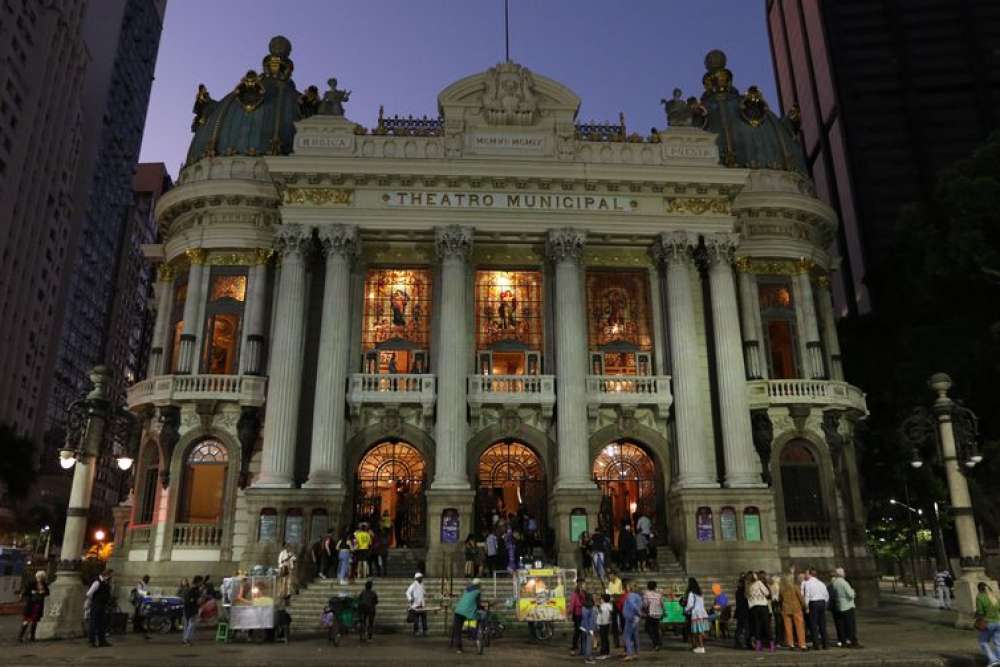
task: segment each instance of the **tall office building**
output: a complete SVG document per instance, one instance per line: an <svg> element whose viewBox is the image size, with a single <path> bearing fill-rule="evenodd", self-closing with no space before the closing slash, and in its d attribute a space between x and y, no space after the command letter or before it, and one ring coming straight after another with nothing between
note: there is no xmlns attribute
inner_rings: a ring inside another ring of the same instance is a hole
<svg viewBox="0 0 1000 667"><path fill-rule="evenodd" d="M60 295L74 240L74 209L77 167L84 135L83 93L89 57L84 40L83 27L86 4L83 0L60 0L41 3L30 0L6 0L0 4L0 342L0 420L13 425L18 432L38 437L46 386L47 371L58 344Z"/></svg>
<svg viewBox="0 0 1000 667"><path fill-rule="evenodd" d="M795 103L801 108L802 136L808 163L820 197L837 210L842 224L837 245L843 263L834 289L841 314L863 313L878 305L879 295L866 287L865 276L872 273L890 247L900 207L928 195L941 168L971 153L1000 122L1000 3L990 0L768 0L766 4L771 45L782 108L788 109Z"/></svg>

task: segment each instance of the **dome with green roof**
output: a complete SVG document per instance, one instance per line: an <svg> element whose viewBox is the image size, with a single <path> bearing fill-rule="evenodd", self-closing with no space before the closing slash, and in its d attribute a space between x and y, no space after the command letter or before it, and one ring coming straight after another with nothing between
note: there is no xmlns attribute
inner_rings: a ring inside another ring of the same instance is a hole
<svg viewBox="0 0 1000 667"><path fill-rule="evenodd" d="M300 96L291 77L294 62L290 59L291 45L288 39L277 35L269 42L269 54L263 58L262 72L248 71L233 90L220 100L213 100L204 85L200 85L193 110L195 118L192 124L194 135L187 154L187 165L206 157L233 155L285 155L291 153L295 132L294 122L300 118Z"/></svg>

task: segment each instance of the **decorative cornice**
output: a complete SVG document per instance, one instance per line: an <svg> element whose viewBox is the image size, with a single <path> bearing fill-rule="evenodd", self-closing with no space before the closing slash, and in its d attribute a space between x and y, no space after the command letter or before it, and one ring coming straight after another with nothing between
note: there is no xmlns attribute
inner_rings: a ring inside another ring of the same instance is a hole
<svg viewBox="0 0 1000 667"><path fill-rule="evenodd" d="M815 281L818 288L825 289L830 289L830 276L826 274L816 275Z"/></svg>
<svg viewBox="0 0 1000 667"><path fill-rule="evenodd" d="M583 262L584 266L605 267L649 267L653 266L652 258L646 248L632 247L601 247L589 246L584 250Z"/></svg>
<svg viewBox="0 0 1000 667"><path fill-rule="evenodd" d="M727 198L680 197L665 197L664 201L666 213L674 215L731 215L731 201Z"/></svg>
<svg viewBox="0 0 1000 667"><path fill-rule="evenodd" d="M485 265L501 266L505 265L524 266L538 266L544 261L544 257L538 250L538 246L526 245L500 245L496 244L488 245L476 244L473 249L470 261L476 266Z"/></svg>
<svg viewBox="0 0 1000 667"><path fill-rule="evenodd" d="M258 265L266 265L270 260L274 253L274 248L257 248L254 253L253 264Z"/></svg>
<svg viewBox="0 0 1000 667"><path fill-rule="evenodd" d="M737 271L741 273L752 273L753 260L747 256L740 256L735 259L734 265Z"/></svg>
<svg viewBox="0 0 1000 667"><path fill-rule="evenodd" d="M205 250L201 248L191 248L184 251L191 265L200 265L204 264L207 256L207 254Z"/></svg>
<svg viewBox="0 0 1000 667"><path fill-rule="evenodd" d="M545 247L546 258L556 263L567 261L579 262L582 258L586 240L586 233L581 230L570 228L548 230L546 238Z"/></svg>
<svg viewBox="0 0 1000 667"><path fill-rule="evenodd" d="M282 193L283 205L309 205L314 206L351 205L353 197L353 189L334 188L284 187Z"/></svg>
<svg viewBox="0 0 1000 667"><path fill-rule="evenodd" d="M454 258L464 261L469 257L473 243L473 228L461 225L450 225L435 227L435 248L437 256L441 261Z"/></svg>
<svg viewBox="0 0 1000 667"><path fill-rule="evenodd" d="M693 258L693 250L697 245L697 236L685 230L676 230L659 234L649 252L657 264L666 265L672 262L691 262Z"/></svg>
<svg viewBox="0 0 1000 667"><path fill-rule="evenodd" d="M293 256L297 256L301 259L307 252L312 242L311 228L306 228L300 225L294 224L285 224L278 228L275 234L275 249L282 257Z"/></svg>
<svg viewBox="0 0 1000 667"><path fill-rule="evenodd" d="M205 263L212 266L249 266L255 264L257 260L257 250L243 250L241 251L215 252L210 253Z"/></svg>
<svg viewBox="0 0 1000 667"><path fill-rule="evenodd" d="M326 256L337 255L352 260L360 254L360 236L356 225L325 225L318 228L317 232L321 251Z"/></svg>
<svg viewBox="0 0 1000 667"><path fill-rule="evenodd" d="M736 259L737 270L760 275L785 275L794 276L812 271L816 266L815 262L804 258L792 259L783 259L779 258L769 259L764 259L742 256Z"/></svg>

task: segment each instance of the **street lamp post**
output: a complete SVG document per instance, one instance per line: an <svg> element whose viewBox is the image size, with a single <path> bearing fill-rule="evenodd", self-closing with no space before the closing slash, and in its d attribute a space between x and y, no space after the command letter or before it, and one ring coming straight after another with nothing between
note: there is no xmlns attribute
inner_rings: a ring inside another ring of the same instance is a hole
<svg viewBox="0 0 1000 667"><path fill-rule="evenodd" d="M138 423L134 415L122 408L113 408L108 398L109 373L105 366L97 366L89 373L93 387L84 399L75 402L70 406L65 447L60 452L60 464L65 470L75 466L60 557L45 615L37 627L38 639L47 639L81 636L83 616L84 585L80 575L80 570L95 473L107 431L111 434L113 453L117 458L119 467L124 470L131 466L139 434Z"/></svg>

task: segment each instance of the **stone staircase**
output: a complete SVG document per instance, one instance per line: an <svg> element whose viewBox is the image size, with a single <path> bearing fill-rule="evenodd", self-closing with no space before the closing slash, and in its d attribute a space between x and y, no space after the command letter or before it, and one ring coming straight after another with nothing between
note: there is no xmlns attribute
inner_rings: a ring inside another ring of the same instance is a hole
<svg viewBox="0 0 1000 667"><path fill-rule="evenodd" d="M423 554L415 550L400 549L390 552L387 577L374 577L374 589L379 598L375 623L377 634L409 632L411 628L406 622L407 605L405 594ZM364 581L352 581L346 585L341 585L334 579L316 579L300 590L293 598L288 610L291 615L293 632L299 635L323 632L320 622L323 609L330 597L339 594L358 595L363 588ZM625 580L636 580L644 587L647 581L655 580L662 591L683 593L687 583L687 575L668 549L661 549L657 570L652 572L627 572L619 574ZM450 622L450 611L445 610L447 598L442 592L448 593L449 585L456 596L462 592L466 583L465 579L457 577L449 584L436 577L425 577L429 628L433 634L440 635ZM519 631L522 624L513 622L513 588L511 578L502 572L495 578L491 576L482 577L483 598L491 603L491 608L505 620L508 630ZM712 581L703 581L702 585L708 593ZM593 577L588 573L586 579L593 581Z"/></svg>

